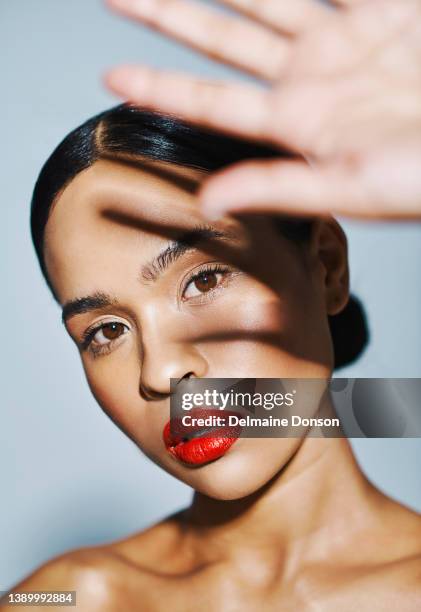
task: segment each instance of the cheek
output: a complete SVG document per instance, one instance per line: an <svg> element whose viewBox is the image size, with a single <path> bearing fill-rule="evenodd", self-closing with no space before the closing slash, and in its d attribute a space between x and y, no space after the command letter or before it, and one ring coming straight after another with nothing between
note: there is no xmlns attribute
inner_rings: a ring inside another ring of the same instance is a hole
<svg viewBox="0 0 421 612"><path fill-rule="evenodd" d="M104 357L104 363L90 367L85 364L85 371L88 383L95 398L103 410L118 427L153 461L164 452L162 434L167 412L143 400L139 392L139 381L140 373L138 359L131 354L121 358Z"/></svg>
<svg viewBox="0 0 421 612"><path fill-rule="evenodd" d="M220 308L221 312L216 312L214 318L214 331L220 339L218 342L210 343L204 348L214 376L242 376L246 377L263 376L270 364L274 364L273 357L278 356L284 341L283 336L288 324L279 299L272 295L258 294L250 292L237 301L234 307L227 312L221 303L215 310Z"/></svg>
<svg viewBox="0 0 421 612"><path fill-rule="evenodd" d="M216 301L208 310L205 316L191 322L191 330L194 325L214 341L202 343L202 350L208 362L212 377L274 377L325 376L330 370L332 360L330 334L325 313L316 296L310 295L310 290L305 287L300 292L284 291L280 295L249 280L234 292L227 292L226 297Z"/></svg>
<svg viewBox="0 0 421 612"><path fill-rule="evenodd" d="M134 351L132 351L130 346L118 348L113 354L101 357L93 360L89 357L84 357L82 361L89 386L95 398L103 410L122 431L132 438L145 429L145 423L147 412L145 405L139 393L139 380L140 374L139 363ZM150 427L150 419L147 426Z"/></svg>

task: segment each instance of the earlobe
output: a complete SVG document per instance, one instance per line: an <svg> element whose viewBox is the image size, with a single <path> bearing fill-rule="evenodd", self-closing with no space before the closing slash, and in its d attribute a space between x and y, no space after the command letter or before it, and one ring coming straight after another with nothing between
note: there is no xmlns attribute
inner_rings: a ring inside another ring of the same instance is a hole
<svg viewBox="0 0 421 612"><path fill-rule="evenodd" d="M325 296L326 311L328 315L333 315L337 314L343 310L348 302L349 298L349 278L348 255L348 245L346 236L340 225L332 216L317 219L314 223L314 228L312 236L312 249L323 271L323 288Z"/></svg>

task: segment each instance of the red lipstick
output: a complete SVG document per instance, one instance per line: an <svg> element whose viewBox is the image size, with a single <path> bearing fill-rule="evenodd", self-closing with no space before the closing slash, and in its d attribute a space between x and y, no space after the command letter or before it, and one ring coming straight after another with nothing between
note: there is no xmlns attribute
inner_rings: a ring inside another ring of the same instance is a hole
<svg viewBox="0 0 421 612"><path fill-rule="evenodd" d="M194 408L182 417L176 417L167 422L163 430L163 439L167 450L174 458L188 465L196 466L204 464L219 458L224 455L239 437L242 429L239 425L229 425L229 415L241 416L239 412L210 409ZM186 416L196 420L203 419L208 424L183 424L183 420Z"/></svg>

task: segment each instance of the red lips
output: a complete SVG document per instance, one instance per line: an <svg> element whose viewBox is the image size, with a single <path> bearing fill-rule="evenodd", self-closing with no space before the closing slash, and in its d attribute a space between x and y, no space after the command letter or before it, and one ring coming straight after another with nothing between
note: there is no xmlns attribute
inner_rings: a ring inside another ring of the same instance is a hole
<svg viewBox="0 0 421 612"><path fill-rule="evenodd" d="M239 416L239 412L194 408L183 416L189 416L195 419L205 419L211 417L218 417L220 425L212 426L183 425L181 416L174 418L167 422L163 430L163 438L167 451L175 458L189 465L201 465L219 458L225 454L238 438L241 432L241 425L229 426L229 415ZM202 430L204 435L199 435Z"/></svg>

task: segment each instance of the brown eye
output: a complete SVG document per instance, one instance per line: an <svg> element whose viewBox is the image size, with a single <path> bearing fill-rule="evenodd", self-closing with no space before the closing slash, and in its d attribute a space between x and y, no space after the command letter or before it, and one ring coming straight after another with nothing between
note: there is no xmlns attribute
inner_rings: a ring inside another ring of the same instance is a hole
<svg viewBox="0 0 421 612"><path fill-rule="evenodd" d="M116 339L126 332L126 327L123 323L117 322L104 323L99 330L95 334L93 338L94 342L100 345L104 345Z"/></svg>
<svg viewBox="0 0 421 612"><path fill-rule="evenodd" d="M124 326L122 323L112 322L114 323L105 324L102 328L103 333L104 337L110 340L116 339L118 337L123 333L124 333Z"/></svg>
<svg viewBox="0 0 421 612"><path fill-rule="evenodd" d="M218 282L217 278L217 274L213 272L209 273L202 273L199 277L194 280L194 284L197 290L201 292L206 292L216 287Z"/></svg>
<svg viewBox="0 0 421 612"><path fill-rule="evenodd" d="M231 271L227 268L218 266L213 269L205 269L193 276L186 286L183 295L184 300L200 296L211 292L219 286L221 282Z"/></svg>

